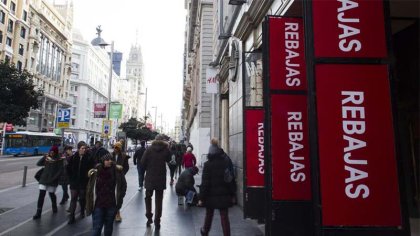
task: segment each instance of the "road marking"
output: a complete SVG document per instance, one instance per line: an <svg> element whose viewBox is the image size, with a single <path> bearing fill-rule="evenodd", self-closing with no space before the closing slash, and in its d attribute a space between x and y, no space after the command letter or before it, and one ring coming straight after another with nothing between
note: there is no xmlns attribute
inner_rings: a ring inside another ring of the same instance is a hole
<svg viewBox="0 0 420 236"><path fill-rule="evenodd" d="M0 236L5 235L10 232L29 222L33 220L32 217L30 218L29 219L22 222L8 229L7 230L0 233ZM51 211L53 209L51 208L47 210L42 213L42 215L46 214L46 213Z"/></svg>
<svg viewBox="0 0 420 236"><path fill-rule="evenodd" d="M22 185L19 185L11 187L4 189L0 190L0 193L6 192L14 189L17 189L22 187ZM33 185L38 183L36 180L35 182L25 184L27 185L25 186L28 186Z"/></svg>
<svg viewBox="0 0 420 236"><path fill-rule="evenodd" d="M48 233L44 235L46 236L51 236L53 235L63 228L67 225L68 225L67 222L64 222L64 223L60 225ZM124 210L134 198L138 192L139 191L136 191L131 198L127 201L125 201L125 203L123 207L121 208L121 212L125 211ZM91 231L90 230L76 234L77 235L81 235L85 233ZM1 233L0 235L1 236Z"/></svg>
<svg viewBox="0 0 420 236"><path fill-rule="evenodd" d="M33 159L34 160L38 159L42 156L34 156L32 157L25 157L24 159L22 158L5 158L7 159L2 158L1 157L0 162L4 162L8 161L8 162L12 161L16 161L31 160Z"/></svg>

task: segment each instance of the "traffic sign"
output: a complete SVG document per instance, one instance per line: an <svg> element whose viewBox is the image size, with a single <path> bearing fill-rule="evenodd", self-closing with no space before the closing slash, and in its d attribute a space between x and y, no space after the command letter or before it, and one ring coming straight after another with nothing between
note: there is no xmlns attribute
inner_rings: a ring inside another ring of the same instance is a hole
<svg viewBox="0 0 420 236"><path fill-rule="evenodd" d="M59 108L58 110L57 121L57 128L69 128L70 116L71 112L70 109Z"/></svg>
<svg viewBox="0 0 420 236"><path fill-rule="evenodd" d="M109 137L111 133L111 120L103 120L102 132L102 136L105 137Z"/></svg>

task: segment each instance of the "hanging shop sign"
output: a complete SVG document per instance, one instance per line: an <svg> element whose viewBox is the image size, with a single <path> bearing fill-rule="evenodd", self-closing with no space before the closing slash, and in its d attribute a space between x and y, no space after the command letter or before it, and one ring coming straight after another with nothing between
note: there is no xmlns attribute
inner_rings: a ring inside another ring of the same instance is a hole
<svg viewBox="0 0 420 236"><path fill-rule="evenodd" d="M212 68L207 68L206 71L206 93L213 94L214 94L218 93L218 80L217 76L218 72L218 69Z"/></svg>
<svg viewBox="0 0 420 236"><path fill-rule="evenodd" d="M387 56L384 16L383 0L370 0L366 1L354 0L312 0L312 7L313 11L314 41L315 57L358 58L381 58Z"/></svg>
<svg viewBox="0 0 420 236"><path fill-rule="evenodd" d="M110 107L110 119L121 119L122 115L122 113L123 105L118 103L112 103Z"/></svg>
<svg viewBox="0 0 420 236"><path fill-rule="evenodd" d="M273 18L269 18L270 29L269 38L269 43L270 47L269 51L270 69L270 89L289 90L306 90L307 83L306 80L306 67L304 49L304 37L303 20L300 18Z"/></svg>
<svg viewBox="0 0 420 236"><path fill-rule="evenodd" d="M315 65L315 79L317 91L317 109L321 197L322 209L322 225L327 226L355 226L396 227L402 224L393 131L393 126L387 65L331 65Z"/></svg>
<svg viewBox="0 0 420 236"><path fill-rule="evenodd" d="M274 132L271 133L272 153L272 200L311 200L311 185L310 166L308 142L307 105L307 97L299 95L276 95L271 95L271 105L272 109L271 124L271 128Z"/></svg>
<svg viewBox="0 0 420 236"><path fill-rule="evenodd" d="M106 107L107 109L107 104L105 103L95 103L94 106L94 118L106 118L107 111Z"/></svg>
<svg viewBox="0 0 420 236"><path fill-rule="evenodd" d="M245 127L246 135L245 139L246 145L246 182L248 187L264 187L264 174L265 170L264 163L264 110L260 109L248 109L245 111L246 121Z"/></svg>

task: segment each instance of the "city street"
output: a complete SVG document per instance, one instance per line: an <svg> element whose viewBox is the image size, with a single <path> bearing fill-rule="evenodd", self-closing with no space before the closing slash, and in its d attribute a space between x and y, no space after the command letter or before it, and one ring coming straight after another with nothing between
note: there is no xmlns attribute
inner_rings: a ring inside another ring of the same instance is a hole
<svg viewBox="0 0 420 236"><path fill-rule="evenodd" d="M62 236L69 235L89 235L92 225L91 216L81 219L76 213L76 224L67 226L67 209L69 202L58 208L58 214L52 215L50 198L46 196L42 217L38 220L31 220L35 212L38 193L38 187L33 177L38 168L35 164L39 157L0 157L1 168L0 181L0 236L6 235L10 236L31 235L58 235ZM164 197L162 223L161 231L155 231L153 226L147 229L146 224L144 200L144 191L137 191L137 171L130 161L130 170L127 174L128 187L121 214L123 218L122 223L114 223L114 235L200 235L199 230L204 220L205 208L178 206L174 187L168 184ZM263 235L262 230L263 226L259 226L253 221L243 219L243 211L236 205L229 210L232 235ZM222 235L219 215L216 210L210 235ZM28 165L28 183L26 187L21 187L23 170L23 165ZM62 191L59 187L56 193L60 201L62 195ZM199 174L196 178L196 184L200 182L201 177Z"/></svg>
<svg viewBox="0 0 420 236"><path fill-rule="evenodd" d="M0 192L4 192L5 189L12 188L22 185L24 169L24 166L28 166L26 184L29 185L34 184L36 180L33 177L36 172L40 167L36 166L37 161L42 157L40 156L21 156L17 157L11 156L0 156Z"/></svg>

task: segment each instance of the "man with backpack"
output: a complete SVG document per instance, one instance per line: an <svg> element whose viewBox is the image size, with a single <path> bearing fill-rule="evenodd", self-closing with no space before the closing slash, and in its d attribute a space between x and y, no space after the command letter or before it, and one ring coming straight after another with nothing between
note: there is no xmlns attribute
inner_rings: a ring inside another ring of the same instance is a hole
<svg viewBox="0 0 420 236"><path fill-rule="evenodd" d="M143 155L146 150L145 143L147 142L143 140L140 143L141 147L135 152L133 160L135 166L136 165L137 165L138 175L139 185L139 189L137 190L141 191L143 189L144 175L145 172L143 167L140 162Z"/></svg>

